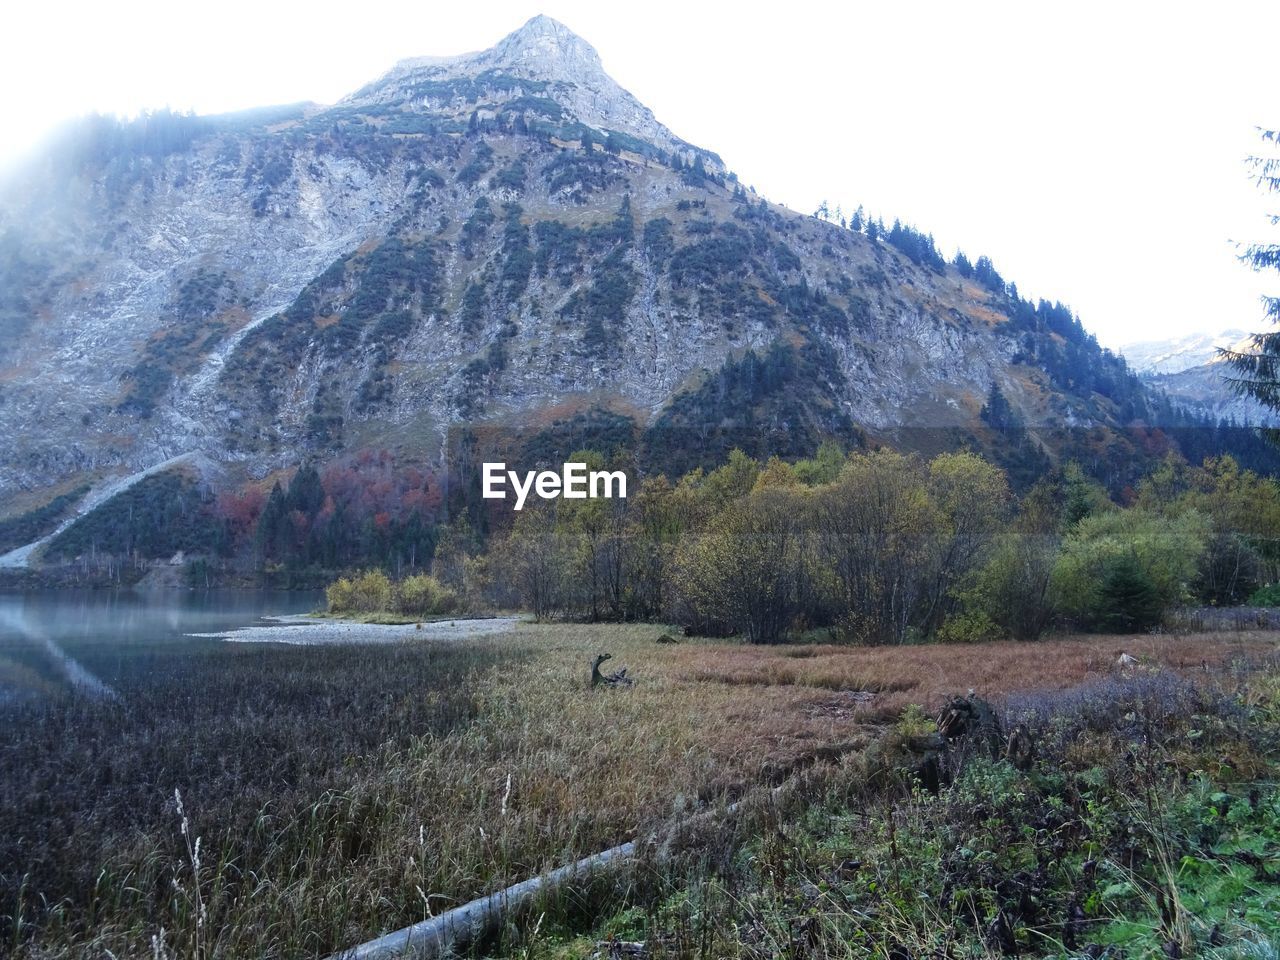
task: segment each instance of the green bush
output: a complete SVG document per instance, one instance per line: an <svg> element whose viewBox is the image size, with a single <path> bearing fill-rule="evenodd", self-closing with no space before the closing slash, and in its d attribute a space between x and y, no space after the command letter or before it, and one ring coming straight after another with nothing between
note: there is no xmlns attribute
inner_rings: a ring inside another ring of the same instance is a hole
<svg viewBox="0 0 1280 960"><path fill-rule="evenodd" d="M396 586L396 607L398 612L410 615L426 616L452 613L458 609L459 601L456 593L429 575L422 574L408 577Z"/></svg>
<svg viewBox="0 0 1280 960"><path fill-rule="evenodd" d="M1280 606L1280 583L1272 583L1259 588L1250 595L1247 602L1249 606L1262 607L1275 607Z"/></svg>
<svg viewBox="0 0 1280 960"><path fill-rule="evenodd" d="M967 614L983 617L1016 640L1037 640L1048 628L1056 612L1050 594L1050 584L1058 549L1057 539L1050 535L1015 531L999 541L988 560L977 572L971 585L961 595Z"/></svg>
<svg viewBox="0 0 1280 960"><path fill-rule="evenodd" d="M378 570L370 570L359 575L353 579L342 578L328 588L326 594L330 613L376 613L390 610L393 594L392 584L385 574Z"/></svg>
<svg viewBox="0 0 1280 960"><path fill-rule="evenodd" d="M1137 623L1153 625L1151 605L1158 604L1160 611L1189 599L1189 589L1208 541L1208 524L1203 516L1191 510L1172 518L1137 508L1087 516L1074 527L1065 542L1054 567L1051 592L1053 600L1062 612L1087 628L1105 630L1138 630Z"/></svg>

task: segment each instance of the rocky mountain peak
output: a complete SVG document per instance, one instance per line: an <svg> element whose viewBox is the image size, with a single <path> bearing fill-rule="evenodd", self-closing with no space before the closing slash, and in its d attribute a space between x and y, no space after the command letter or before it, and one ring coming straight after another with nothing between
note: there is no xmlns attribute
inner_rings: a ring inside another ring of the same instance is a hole
<svg viewBox="0 0 1280 960"><path fill-rule="evenodd" d="M504 38L492 48L491 57L494 66L503 66L515 70L526 70L533 74L568 79L585 80L604 73L600 58L594 48L562 23L544 15L539 14Z"/></svg>
<svg viewBox="0 0 1280 960"><path fill-rule="evenodd" d="M480 119L520 113L531 125L548 124L556 134L572 141L579 138L583 125L603 137L614 131L665 153L680 154L686 163L700 155L709 171L724 173L724 166L716 154L690 145L657 121L652 111L608 75L596 49L563 24L539 14L486 50L449 57L418 57L401 61L384 76L342 101L337 109L428 113L455 123L476 114Z"/></svg>

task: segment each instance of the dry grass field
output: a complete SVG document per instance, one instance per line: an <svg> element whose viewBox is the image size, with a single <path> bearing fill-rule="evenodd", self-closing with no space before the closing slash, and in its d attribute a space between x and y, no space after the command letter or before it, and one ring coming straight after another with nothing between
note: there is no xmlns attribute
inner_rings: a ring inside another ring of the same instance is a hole
<svg viewBox="0 0 1280 960"><path fill-rule="evenodd" d="M0 749L0 912L7 941L20 956L147 954L163 926L163 948L180 956L306 956L323 954L656 828L698 805L737 797L819 757L861 749L908 703L933 710L948 696L972 689L993 700L1025 690L1066 688L1115 673L1121 651L1139 659L1134 671L1164 667L1219 683L1236 666L1273 659L1276 634L1063 638L1039 643L863 648L823 646L747 647L735 642L692 640L659 645L656 625L524 625L506 635L457 643L413 642L394 647L273 648L238 645L188 665L175 664L110 704L48 700L5 709L11 736ZM590 659L605 651L638 682L629 688L591 688ZM183 835L174 790L180 791L188 829Z"/></svg>

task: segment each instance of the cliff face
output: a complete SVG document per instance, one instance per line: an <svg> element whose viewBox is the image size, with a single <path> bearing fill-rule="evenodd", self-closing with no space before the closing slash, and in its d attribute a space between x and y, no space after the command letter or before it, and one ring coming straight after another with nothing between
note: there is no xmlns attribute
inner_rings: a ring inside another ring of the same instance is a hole
<svg viewBox="0 0 1280 960"><path fill-rule="evenodd" d="M456 424L487 422L527 429L586 408L603 407L657 437L688 429L692 444L730 426L792 437L797 448L824 436L870 436L909 443L913 428L983 429L977 413L996 383L1022 423L1034 429L1123 423L1137 385L1071 321L1063 328L995 287L896 245L767 203L739 186L716 155L680 140L606 74L594 49L557 22L540 16L489 50L456 58L410 60L333 107L299 106L218 118L157 118L120 130L110 125L63 146L60 157L9 182L0 199L0 397L0 503L29 503L42 492L99 483L186 455L239 479L373 445L431 457ZM1092 381L1065 374L1097 355Z"/></svg>

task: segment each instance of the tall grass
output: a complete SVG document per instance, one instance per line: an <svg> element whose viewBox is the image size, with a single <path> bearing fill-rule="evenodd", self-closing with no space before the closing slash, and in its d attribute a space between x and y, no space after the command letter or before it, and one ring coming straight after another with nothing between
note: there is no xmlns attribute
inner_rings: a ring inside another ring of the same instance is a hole
<svg viewBox="0 0 1280 960"><path fill-rule="evenodd" d="M1274 872L1280 794L1276 788L1277 674L1271 669L1227 690L1157 671L1095 681L1071 691L1020 695L1003 704L1007 723L1022 722L1041 747L1030 769L1022 771L975 744L954 744L946 762L949 778L932 793L902 777L885 781L874 775L888 759L899 772L918 753L914 743L931 726L918 711L907 711L866 754L818 772L807 794L756 812L740 855L719 863L693 863L664 893L595 919L568 947L550 940L523 944L530 959L627 955L596 947L600 940L644 941L650 957L830 959L875 957L1215 957L1267 956L1280 931L1280 879Z"/></svg>
<svg viewBox="0 0 1280 960"><path fill-rule="evenodd" d="M155 660L150 677L118 683L118 701L59 698L1 707L0 777L0 935L18 956L140 955L289 957L325 954L626 839L646 836L701 804L739 797L841 747L855 750L869 739L868 729L910 697L926 704L973 685L990 694L1068 677L1109 674L1114 654L1093 642L1064 642L1037 675L1018 644L995 645L966 662L951 648L911 648L897 661L872 651L844 648L750 648L711 642L659 645L660 626L525 626L511 634L457 644L425 641L387 647L253 647L231 644L205 653ZM1206 656L1220 662L1263 647L1263 641L1200 641L1193 661L1186 640L1135 651L1147 659L1177 661L1195 671ZM591 689L590 658L607 650L640 681L627 690ZM988 664L1006 654L1020 665L1002 673Z"/></svg>

